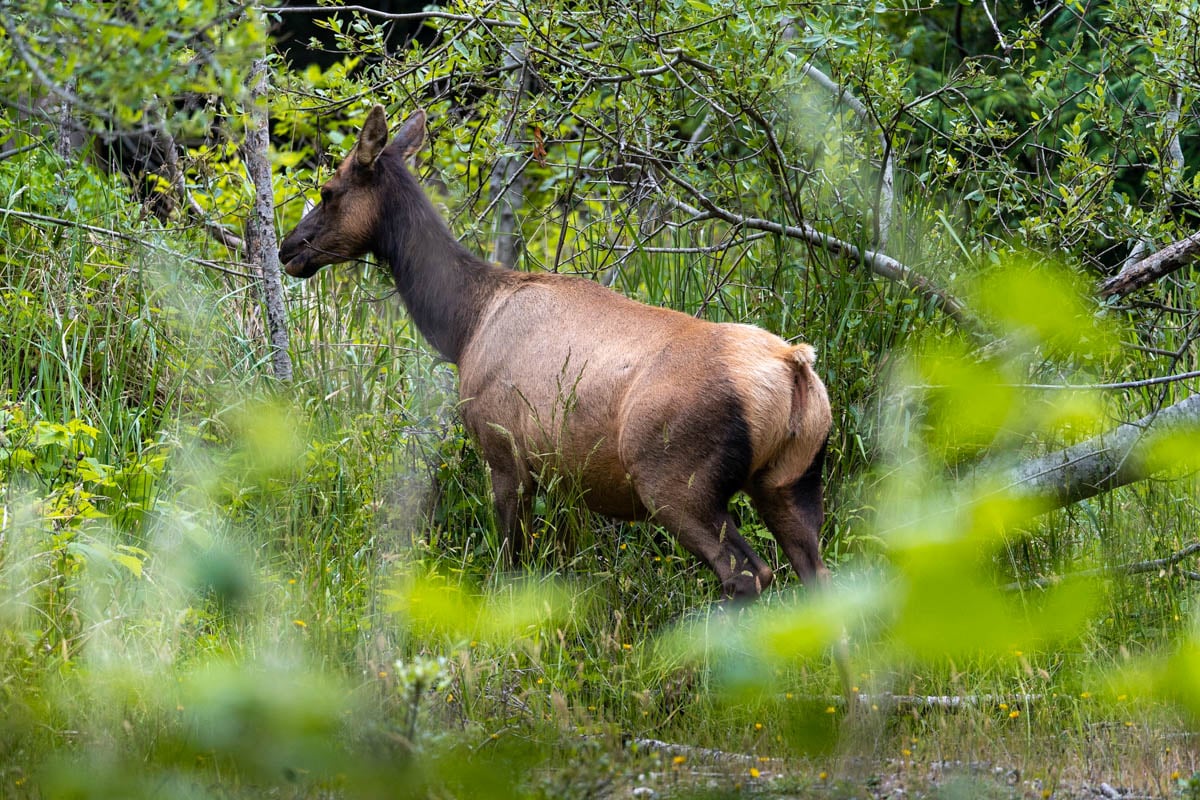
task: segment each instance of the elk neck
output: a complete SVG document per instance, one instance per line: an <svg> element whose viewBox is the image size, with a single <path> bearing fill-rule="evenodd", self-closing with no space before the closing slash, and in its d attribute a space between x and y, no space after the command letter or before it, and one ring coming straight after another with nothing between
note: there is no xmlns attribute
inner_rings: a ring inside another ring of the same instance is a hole
<svg viewBox="0 0 1200 800"><path fill-rule="evenodd" d="M407 174L389 176L389 189L384 198L384 214L376 240L375 255L389 264L398 291L415 325L428 342L447 360L457 363L491 297L503 281L503 270L479 259L458 242L425 193L403 166L398 167Z"/></svg>

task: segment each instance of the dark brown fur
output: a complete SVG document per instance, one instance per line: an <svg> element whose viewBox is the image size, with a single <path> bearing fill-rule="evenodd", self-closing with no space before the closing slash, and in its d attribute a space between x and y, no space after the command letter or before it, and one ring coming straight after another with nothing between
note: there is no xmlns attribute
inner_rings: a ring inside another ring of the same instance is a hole
<svg viewBox="0 0 1200 800"><path fill-rule="evenodd" d="M746 491L803 581L828 575L818 549L822 515L821 464L832 419L826 390L812 368L815 354L809 345L790 345L774 335L750 325L715 324L670 310L644 305L579 277L509 271L476 259L455 240L405 164L423 142L425 114L412 114L389 145L383 108L375 107L354 150L322 189L322 201L282 243L279 257L290 275L308 278L322 266L373 253L390 264L399 291L419 330L442 355L459 365L463 419L490 466L499 522L514 553L524 536L536 476L549 467L578 480L588 506L601 514L632 520L654 518L716 572L726 598L753 599L771 582L774 573L739 534L727 506L733 493Z"/></svg>

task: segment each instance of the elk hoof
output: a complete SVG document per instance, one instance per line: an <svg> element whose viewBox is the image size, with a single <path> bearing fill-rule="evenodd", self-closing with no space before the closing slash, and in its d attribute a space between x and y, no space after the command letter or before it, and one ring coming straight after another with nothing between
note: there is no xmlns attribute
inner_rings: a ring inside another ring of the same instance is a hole
<svg viewBox="0 0 1200 800"><path fill-rule="evenodd" d="M723 599L735 604L752 602L773 582L773 574L771 570L765 566L756 574L746 569L729 577L722 584Z"/></svg>

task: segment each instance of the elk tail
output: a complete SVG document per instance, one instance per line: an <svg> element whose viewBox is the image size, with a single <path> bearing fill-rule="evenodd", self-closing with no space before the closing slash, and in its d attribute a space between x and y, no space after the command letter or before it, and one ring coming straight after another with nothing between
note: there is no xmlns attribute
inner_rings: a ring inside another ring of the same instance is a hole
<svg viewBox="0 0 1200 800"><path fill-rule="evenodd" d="M792 346L790 354L793 361L802 366L811 368L815 365L817 354L815 348L810 344L803 343Z"/></svg>
<svg viewBox="0 0 1200 800"><path fill-rule="evenodd" d="M792 347L788 354L792 369L792 398L789 428L793 435L816 441L823 440L828 431L831 420L829 412L827 391L814 371L816 351L810 344L802 343Z"/></svg>

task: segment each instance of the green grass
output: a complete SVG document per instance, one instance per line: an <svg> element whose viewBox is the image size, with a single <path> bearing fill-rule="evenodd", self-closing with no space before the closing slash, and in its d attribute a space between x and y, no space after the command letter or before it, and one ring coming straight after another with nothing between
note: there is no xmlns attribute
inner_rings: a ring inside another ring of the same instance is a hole
<svg viewBox="0 0 1200 800"><path fill-rule="evenodd" d="M619 285L633 295L718 319L750 320L817 343L839 417L832 449L827 552L838 571L838 593L814 599L787 574L752 611L714 610L715 579L657 528L616 524L584 513L565 488L541 501L530 555L515 573L501 563L484 464L456 421L453 368L433 362L375 270L331 269L304 286L288 285L297 381L285 388L268 379L253 300L242 284L77 230L32 227L12 218L0 221L0 314L6 334L0 370L0 797L624 797L641 785L673 797L784 796L857 797L898 787L929 797L1081 796L1100 780L1154 795L1195 796L1194 696L1174 696L1153 678L1159 659L1192 637L1193 590L1177 570L1092 581L1086 595L994 590L1011 582L1168 555L1200 529L1195 478L1148 483L1019 524L1006 536L966 536L961 516L924 529L904 521L943 507L958 478L930 465L929 446L944 441L923 416L894 416L885 360L919 328L936 341L944 323L903 296L851 273L781 273L789 253L765 249L711 263L650 253L630 259ZM827 651L846 624L859 694L872 698L851 714ZM135 229L134 212L93 186L92 222ZM886 695L992 697L959 710L889 706ZM778 565L776 549L745 505L738 507L753 542ZM94 176L66 172L81 193Z"/></svg>

